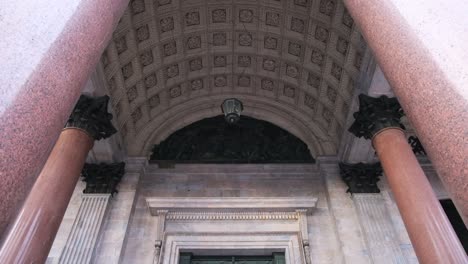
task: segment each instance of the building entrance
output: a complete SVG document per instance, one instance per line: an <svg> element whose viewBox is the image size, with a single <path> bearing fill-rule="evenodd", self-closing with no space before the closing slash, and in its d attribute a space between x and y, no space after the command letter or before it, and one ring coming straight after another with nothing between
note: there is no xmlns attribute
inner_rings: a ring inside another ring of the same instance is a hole
<svg viewBox="0 0 468 264"><path fill-rule="evenodd" d="M285 264L285 254L280 252L267 256L198 256L191 253L180 253L179 264Z"/></svg>

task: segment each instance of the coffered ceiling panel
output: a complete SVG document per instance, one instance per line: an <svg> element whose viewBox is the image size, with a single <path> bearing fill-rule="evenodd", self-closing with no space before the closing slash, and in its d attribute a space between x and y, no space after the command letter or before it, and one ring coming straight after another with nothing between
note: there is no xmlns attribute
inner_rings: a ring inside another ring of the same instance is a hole
<svg viewBox="0 0 468 264"><path fill-rule="evenodd" d="M315 135L318 140L326 141L331 147L315 150L316 155L335 153L351 101L355 82L359 75L361 63L366 45L341 1L331 0L207 0L133 0L122 17L101 60L113 106L120 129L131 155L146 155L142 146L150 141L154 131L162 124L159 117L168 111L175 114L177 107L190 101L208 102L202 98L213 98L212 105L220 106L223 95L258 98L258 102L264 102L293 110L296 116L290 118L299 119L321 131L325 135Z"/></svg>

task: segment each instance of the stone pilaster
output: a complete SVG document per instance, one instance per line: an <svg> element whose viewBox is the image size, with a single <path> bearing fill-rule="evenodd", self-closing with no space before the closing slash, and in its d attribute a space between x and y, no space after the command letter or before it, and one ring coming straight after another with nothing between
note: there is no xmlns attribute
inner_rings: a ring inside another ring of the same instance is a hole
<svg viewBox="0 0 468 264"><path fill-rule="evenodd" d="M340 163L340 173L344 182L348 185L348 192L352 193L352 198L360 221L359 222L364 233L366 242L372 259L374 263L385 263L389 261L392 263L407 263L405 258L399 247L399 241L390 218L390 214L388 211L384 200L377 185L379 178L382 174L382 169L379 163L368 164L360 163L352 164Z"/></svg>
<svg viewBox="0 0 468 264"><path fill-rule="evenodd" d="M366 241L374 263L400 263L398 264L408 263L399 245L400 243L392 222L385 201L380 193L356 193L352 198L356 207L362 228L364 231L366 237Z"/></svg>
<svg viewBox="0 0 468 264"><path fill-rule="evenodd" d="M125 162L125 173L118 187L118 193L114 195L110 204L108 216L105 220L105 222L101 237L96 246L96 256L92 262L97 264L100 263L107 264L120 263L126 246L126 235L131 236L127 230L131 220L131 215L134 205L136 197L137 187L141 175L144 171L144 169L147 164L147 158L143 157L135 157L131 158L127 158ZM140 219L135 219L132 221L136 221Z"/></svg>
<svg viewBox="0 0 468 264"><path fill-rule="evenodd" d="M374 98L364 95L359 95L360 106L359 111L353 114L355 121L348 130L356 136L371 139L393 193L413 246L420 262L427 263L439 263L446 262L455 263L468 261L467 257L430 185L403 132L403 126L400 122L403 112L396 98L389 98L385 96ZM369 245L377 243L373 238L385 237L385 228L375 231L366 231L370 240ZM361 210L364 219L370 211ZM360 199L358 203L361 208L367 208ZM382 252L376 251L373 255L382 256ZM365 231L373 226L364 226ZM395 248L389 244L388 248Z"/></svg>
<svg viewBox="0 0 468 264"><path fill-rule="evenodd" d="M86 183L86 187L83 191L82 201L77 215L66 243L59 260L59 263L90 263L95 252L96 245L101 235L102 226L105 220L109 208L110 198L114 193L117 193L117 185L120 181L124 173L125 163L121 163L105 164L85 164L82 174Z"/></svg>
<svg viewBox="0 0 468 264"><path fill-rule="evenodd" d="M359 219L353 202L346 191L348 187L341 179L338 161L335 157L318 157L317 160L326 185L327 196L331 217L334 227L339 248L340 257L336 256L335 263L372 263L366 244L363 231L359 223Z"/></svg>
<svg viewBox="0 0 468 264"><path fill-rule="evenodd" d="M96 243L98 241L101 229L109 207L110 194L106 193L107 194L84 194L82 198L82 202L68 239L60 257L59 263L90 263L93 256Z"/></svg>

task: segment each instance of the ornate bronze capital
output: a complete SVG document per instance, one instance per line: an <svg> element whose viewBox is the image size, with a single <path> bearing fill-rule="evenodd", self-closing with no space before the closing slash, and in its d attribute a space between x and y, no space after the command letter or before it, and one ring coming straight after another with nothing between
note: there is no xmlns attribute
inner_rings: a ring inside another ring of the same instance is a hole
<svg viewBox="0 0 468 264"><path fill-rule="evenodd" d="M414 136L410 136L408 139L408 143L409 143L415 155L426 155L426 152L418 137Z"/></svg>
<svg viewBox="0 0 468 264"><path fill-rule="evenodd" d="M348 186L347 192L354 193L380 193L380 190L377 185L379 178L382 174L382 169L380 163L367 164L363 163L348 164L346 163L339 163L340 170L340 174L343 180Z"/></svg>
<svg viewBox="0 0 468 264"><path fill-rule="evenodd" d="M89 97L85 95L81 95L64 128L79 128L84 130L96 140L107 138L117 132L111 122L113 115L107 112L109 96L104 96L95 98Z"/></svg>
<svg viewBox="0 0 468 264"><path fill-rule="evenodd" d="M378 98L376 98L361 94L359 97L359 102L360 106L358 111L353 114L355 120L348 131L352 133L357 137L363 137L367 139L371 139L376 134L383 129L393 127L404 129L404 127L400 122L400 118L404 115L403 111L396 98L390 98L384 95Z"/></svg>
<svg viewBox="0 0 468 264"><path fill-rule="evenodd" d="M82 173L83 181L87 182L86 183L86 187L83 191L83 193L108 193L113 194L118 192L116 188L118 184L123 176L125 171L125 165L124 161L119 163L115 163L107 164L103 163L99 164L92 164L86 163L83 168Z"/></svg>

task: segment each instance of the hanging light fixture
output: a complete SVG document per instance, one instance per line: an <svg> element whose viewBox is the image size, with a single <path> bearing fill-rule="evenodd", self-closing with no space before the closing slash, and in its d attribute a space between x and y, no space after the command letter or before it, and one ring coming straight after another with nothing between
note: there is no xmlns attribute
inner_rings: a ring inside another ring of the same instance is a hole
<svg viewBox="0 0 468 264"><path fill-rule="evenodd" d="M242 102L234 98L225 99L221 106L223 112L225 116L225 120L230 124L233 124L237 122L240 118L241 113L243 110L243 106Z"/></svg>

